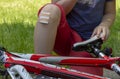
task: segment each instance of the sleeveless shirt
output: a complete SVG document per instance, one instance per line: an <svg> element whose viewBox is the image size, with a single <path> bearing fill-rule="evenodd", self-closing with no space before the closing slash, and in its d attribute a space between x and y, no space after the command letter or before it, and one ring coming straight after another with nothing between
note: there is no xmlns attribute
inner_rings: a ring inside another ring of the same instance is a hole
<svg viewBox="0 0 120 79"><path fill-rule="evenodd" d="M95 27L99 25L102 20L104 14L104 10L105 2L108 1L112 1L110 0L78 0L77 2L70 13L67 15L67 19L68 23L72 29L76 31L83 39L84 40L88 39L90 38L93 31Z"/></svg>

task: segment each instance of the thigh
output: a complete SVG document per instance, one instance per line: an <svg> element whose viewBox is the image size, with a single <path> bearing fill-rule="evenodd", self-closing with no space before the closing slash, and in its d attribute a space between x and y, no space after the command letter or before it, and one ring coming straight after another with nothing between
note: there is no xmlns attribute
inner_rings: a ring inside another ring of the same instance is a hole
<svg viewBox="0 0 120 79"><path fill-rule="evenodd" d="M78 41L82 41L82 40L78 34L73 30L71 29L66 19L66 16L64 11L62 7L61 6L56 4L60 9L61 11L61 18L60 23L58 27L56 39L55 43L54 50L58 55L67 56L70 54L72 47L73 43L77 42Z"/></svg>

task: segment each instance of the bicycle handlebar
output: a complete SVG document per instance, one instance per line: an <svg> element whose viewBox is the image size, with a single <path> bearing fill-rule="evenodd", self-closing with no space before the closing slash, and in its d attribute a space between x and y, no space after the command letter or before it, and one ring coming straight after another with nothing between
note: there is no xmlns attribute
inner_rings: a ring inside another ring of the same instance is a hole
<svg viewBox="0 0 120 79"><path fill-rule="evenodd" d="M76 51L86 51L92 53L94 52L94 48L96 48L100 49L103 42L101 38L99 38L96 36L92 38L83 42L75 43L73 46L73 50Z"/></svg>

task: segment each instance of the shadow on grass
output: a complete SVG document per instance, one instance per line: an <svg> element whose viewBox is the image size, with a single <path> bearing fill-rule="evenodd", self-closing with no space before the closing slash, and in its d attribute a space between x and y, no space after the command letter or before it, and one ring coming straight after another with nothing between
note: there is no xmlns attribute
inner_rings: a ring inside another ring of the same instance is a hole
<svg viewBox="0 0 120 79"><path fill-rule="evenodd" d="M10 51L21 52L33 52L33 39L34 25L32 24L20 22L21 23L9 23L3 22L5 23L0 24L0 44L5 47Z"/></svg>

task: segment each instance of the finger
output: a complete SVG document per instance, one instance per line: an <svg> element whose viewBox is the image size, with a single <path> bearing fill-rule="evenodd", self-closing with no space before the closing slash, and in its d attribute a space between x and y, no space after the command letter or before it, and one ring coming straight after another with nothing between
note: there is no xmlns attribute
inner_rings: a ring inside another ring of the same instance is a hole
<svg viewBox="0 0 120 79"><path fill-rule="evenodd" d="M99 37L100 37L102 32L102 28L100 28L97 30L97 34L95 34Z"/></svg>
<svg viewBox="0 0 120 79"><path fill-rule="evenodd" d="M103 41L107 39L106 38L107 30L105 29L103 29L101 38L102 38Z"/></svg>
<svg viewBox="0 0 120 79"><path fill-rule="evenodd" d="M110 33L109 30L107 30L106 39L107 40L109 36Z"/></svg>
<svg viewBox="0 0 120 79"><path fill-rule="evenodd" d="M97 33L97 29L95 29L92 34L91 37L95 36Z"/></svg>

